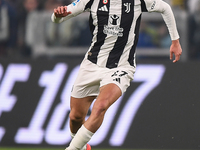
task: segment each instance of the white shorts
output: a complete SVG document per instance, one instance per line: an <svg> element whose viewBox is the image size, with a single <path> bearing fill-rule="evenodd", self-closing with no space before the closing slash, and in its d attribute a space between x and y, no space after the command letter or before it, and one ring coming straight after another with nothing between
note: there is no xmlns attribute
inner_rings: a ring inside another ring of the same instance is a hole
<svg viewBox="0 0 200 150"><path fill-rule="evenodd" d="M81 64L79 72L72 89L71 96L77 98L83 98L89 96L97 96L99 93L99 88L110 83L113 83L116 84L121 90L123 94L130 85L130 83L133 79L133 76L135 72L135 68L134 68L131 66L124 66L111 69L103 67L101 67L93 63L86 59L85 58Z"/></svg>

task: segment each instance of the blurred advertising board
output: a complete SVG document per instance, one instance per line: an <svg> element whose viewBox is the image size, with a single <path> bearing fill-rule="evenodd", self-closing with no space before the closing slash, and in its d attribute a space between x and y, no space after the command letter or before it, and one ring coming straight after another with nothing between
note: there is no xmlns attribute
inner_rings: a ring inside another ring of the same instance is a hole
<svg viewBox="0 0 200 150"><path fill-rule="evenodd" d="M139 61L137 65L137 70L131 85L128 89L109 110L106 114L104 121L100 129L96 133L90 142L91 146L101 148L146 148L191 149L200 149L200 62L179 62L174 64L170 61L158 61ZM69 131L70 94L73 83L77 75L81 58L73 58L59 59L14 60L0 59L0 147L15 146L54 147L66 147L69 143L71 139Z"/></svg>

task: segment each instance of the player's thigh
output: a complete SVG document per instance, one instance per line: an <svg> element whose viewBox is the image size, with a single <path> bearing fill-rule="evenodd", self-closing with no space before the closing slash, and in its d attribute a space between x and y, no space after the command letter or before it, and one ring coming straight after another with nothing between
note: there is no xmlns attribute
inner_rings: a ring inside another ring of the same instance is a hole
<svg viewBox="0 0 200 150"><path fill-rule="evenodd" d="M91 104L96 97L94 96L87 96L89 97L79 98L71 97L70 104L71 111L70 114L71 117L80 118L85 118L85 116L86 116Z"/></svg>
<svg viewBox="0 0 200 150"><path fill-rule="evenodd" d="M94 109L107 110L122 94L121 89L116 84L112 83L105 85L100 88L100 92L93 107Z"/></svg>

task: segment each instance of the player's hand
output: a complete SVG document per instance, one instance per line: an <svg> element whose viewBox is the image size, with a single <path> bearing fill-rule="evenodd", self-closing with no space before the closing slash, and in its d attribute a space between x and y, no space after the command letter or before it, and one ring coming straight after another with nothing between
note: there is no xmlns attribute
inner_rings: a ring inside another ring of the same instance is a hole
<svg viewBox="0 0 200 150"><path fill-rule="evenodd" d="M178 40L174 40L173 39L172 44L170 48L170 60L174 59L173 58L173 55L175 55L175 60L173 60L173 63L177 62L177 60L178 62L182 53L182 49L180 43L179 42L179 38Z"/></svg>
<svg viewBox="0 0 200 150"><path fill-rule="evenodd" d="M55 9L54 10L54 14L56 17L57 18L65 17L66 16L70 14L71 14L71 12L67 12L67 6L60 6Z"/></svg>

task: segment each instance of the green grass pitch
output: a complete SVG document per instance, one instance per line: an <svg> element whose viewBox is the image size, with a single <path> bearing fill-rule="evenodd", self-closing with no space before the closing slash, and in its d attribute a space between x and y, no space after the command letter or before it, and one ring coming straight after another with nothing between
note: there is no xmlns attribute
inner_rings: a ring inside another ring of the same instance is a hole
<svg viewBox="0 0 200 150"><path fill-rule="evenodd" d="M0 146L0 150L64 150L64 148L1 148ZM155 150L155 149L91 149L94 150ZM159 150L157 148L156 150ZM175 150L174 148L173 150Z"/></svg>
<svg viewBox="0 0 200 150"><path fill-rule="evenodd" d="M0 148L0 150L64 150L64 148ZM91 149L94 150L145 150L143 149Z"/></svg>
<svg viewBox="0 0 200 150"><path fill-rule="evenodd" d="M9 148L5 147L7 148L1 148L0 146L0 150L64 150L64 148ZM180 149L98 149L94 148L96 149L91 149L94 150L182 150ZM186 150L185 148L184 150Z"/></svg>

